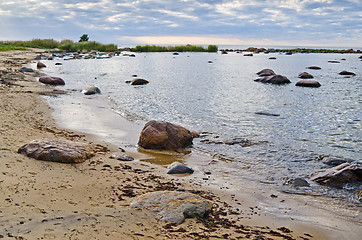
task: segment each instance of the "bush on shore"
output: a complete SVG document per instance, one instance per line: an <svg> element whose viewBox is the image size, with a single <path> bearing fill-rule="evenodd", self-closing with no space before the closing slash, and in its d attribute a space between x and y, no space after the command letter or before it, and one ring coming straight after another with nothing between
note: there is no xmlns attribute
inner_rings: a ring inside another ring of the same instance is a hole
<svg viewBox="0 0 362 240"><path fill-rule="evenodd" d="M113 44L102 44L94 41L82 42L74 42L71 40L67 40L57 41L53 39L34 39L29 41L0 41L0 51L15 50L24 50L28 48L53 49L56 48L67 51L81 51L85 49L88 51L95 50L103 52L108 52L117 51L118 49L117 45Z"/></svg>

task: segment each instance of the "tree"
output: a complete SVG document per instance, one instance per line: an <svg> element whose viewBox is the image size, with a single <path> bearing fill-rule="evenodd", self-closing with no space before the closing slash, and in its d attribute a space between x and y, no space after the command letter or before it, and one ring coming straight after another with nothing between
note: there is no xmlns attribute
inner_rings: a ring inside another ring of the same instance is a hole
<svg viewBox="0 0 362 240"><path fill-rule="evenodd" d="M80 38L79 42L87 42L89 39L88 34L83 34Z"/></svg>

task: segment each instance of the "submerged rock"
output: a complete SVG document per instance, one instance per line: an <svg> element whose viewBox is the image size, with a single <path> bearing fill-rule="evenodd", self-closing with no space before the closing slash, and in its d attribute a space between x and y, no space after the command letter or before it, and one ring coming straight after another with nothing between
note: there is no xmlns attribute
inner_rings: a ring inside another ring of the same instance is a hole
<svg viewBox="0 0 362 240"><path fill-rule="evenodd" d="M133 201L130 206L135 208L144 209L153 213L157 220L163 221L176 224L180 224L184 222L185 218L204 217L208 215L212 208L212 203L208 201L197 195L185 192L165 191L160 192L153 192L142 195Z"/></svg>
<svg viewBox="0 0 362 240"><path fill-rule="evenodd" d="M328 61L328 63L340 63L340 62L335 60L332 60Z"/></svg>
<svg viewBox="0 0 362 240"><path fill-rule="evenodd" d="M332 166L337 166L344 163L348 162L347 160L339 158L331 157L323 157L322 162L325 164Z"/></svg>
<svg viewBox="0 0 362 240"><path fill-rule="evenodd" d="M296 86L307 87L320 87L321 85L318 81L308 80L302 80L300 81L299 81L295 84Z"/></svg>
<svg viewBox="0 0 362 240"><path fill-rule="evenodd" d="M64 80L58 77L57 77L44 76L39 78L39 82L46 84L53 85L65 85L65 84Z"/></svg>
<svg viewBox="0 0 362 240"><path fill-rule="evenodd" d="M149 121L144 127L141 132L139 139L138 145L143 148L148 149L174 150L184 148L192 144L193 137L190 131L184 127L167 122L161 121Z"/></svg>
<svg viewBox="0 0 362 240"><path fill-rule="evenodd" d="M144 79L138 78L137 79L133 79L130 83L132 85L144 85L149 83L150 82Z"/></svg>
<svg viewBox="0 0 362 240"><path fill-rule="evenodd" d="M268 76L258 79L257 79L253 81L265 83L278 84L284 84L291 83L289 79L285 76L279 75L271 75L273 76Z"/></svg>
<svg viewBox="0 0 362 240"><path fill-rule="evenodd" d="M66 140L60 139L48 139L44 140L35 140L29 143L22 146L17 152L34 159L48 161L66 163L80 163L92 157L94 154L91 150L90 146L84 143L74 142Z"/></svg>
<svg viewBox="0 0 362 240"><path fill-rule="evenodd" d="M326 170L312 177L311 180L312 180L320 184L326 185L334 187L342 187L347 183L355 182L358 181L362 181L362 169L356 164L344 163L334 167Z"/></svg>
<svg viewBox="0 0 362 240"><path fill-rule="evenodd" d="M91 87L87 88L83 90L82 91L83 94L87 95L100 94L101 92L99 88L97 87Z"/></svg>
<svg viewBox="0 0 362 240"><path fill-rule="evenodd" d="M23 67L18 70L21 72L33 72L35 71L31 68L25 67Z"/></svg>
<svg viewBox="0 0 362 240"><path fill-rule="evenodd" d="M261 111L260 112L256 112L254 113L258 115L271 116L280 116L280 114L270 113Z"/></svg>
<svg viewBox="0 0 362 240"><path fill-rule="evenodd" d="M184 165L179 162L176 161L172 163L168 168L167 174L180 174L193 173L194 171L194 170Z"/></svg>
<svg viewBox="0 0 362 240"><path fill-rule="evenodd" d="M299 74L298 77L304 79L309 79L314 78L312 75L306 72L303 72Z"/></svg>
<svg viewBox="0 0 362 240"><path fill-rule="evenodd" d="M264 69L260 71L256 74L261 77L276 75L276 73L271 69Z"/></svg>

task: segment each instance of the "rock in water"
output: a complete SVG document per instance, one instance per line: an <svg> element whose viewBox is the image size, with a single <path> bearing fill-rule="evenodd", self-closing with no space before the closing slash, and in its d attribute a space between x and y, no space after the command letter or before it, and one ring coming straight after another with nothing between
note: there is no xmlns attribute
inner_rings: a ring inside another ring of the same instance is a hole
<svg viewBox="0 0 362 240"><path fill-rule="evenodd" d="M90 87L85 89L81 92L86 95L100 94L101 92L99 88L97 87Z"/></svg>
<svg viewBox="0 0 362 240"><path fill-rule="evenodd" d="M362 169L356 164L344 163L334 167L326 170L322 172L311 178L311 180L312 180L321 184L322 184L334 187L342 187L344 184L357 181L362 181Z"/></svg>
<svg viewBox="0 0 362 240"><path fill-rule="evenodd" d="M80 163L92 157L94 154L89 145L83 143L75 142L70 141L61 139L48 139L44 140L36 140L22 146L17 152L34 159L48 161L66 163Z"/></svg>
<svg viewBox="0 0 362 240"><path fill-rule="evenodd" d="M43 63L39 62L37 64L37 68L43 68L47 66Z"/></svg>
<svg viewBox="0 0 362 240"><path fill-rule="evenodd" d="M307 87L320 87L321 85L318 81L308 80L302 80L300 81L299 81L295 84L296 86Z"/></svg>
<svg viewBox="0 0 362 240"><path fill-rule="evenodd" d="M346 71L342 71L338 74L341 75L353 76L357 75L355 73Z"/></svg>
<svg viewBox="0 0 362 240"><path fill-rule="evenodd" d="M18 70L21 72L33 72L35 71L31 68L25 67L23 67Z"/></svg>
<svg viewBox="0 0 362 240"><path fill-rule="evenodd" d="M190 131L184 127L167 122L161 121L150 121L146 123L140 135L138 145L143 148L148 149L173 150L184 148L192 144L193 137Z"/></svg>
<svg viewBox="0 0 362 240"><path fill-rule="evenodd" d="M133 79L130 83L132 85L144 85L149 83L150 82L144 79L138 78L137 79Z"/></svg>
<svg viewBox="0 0 362 240"><path fill-rule="evenodd" d="M305 79L309 79L314 78L312 75L306 72L302 72L304 73L301 73L297 76L300 78Z"/></svg>
<svg viewBox="0 0 362 240"><path fill-rule="evenodd" d="M148 210L154 214L157 220L163 221L176 224L181 224L186 218L203 217L208 215L212 208L212 203L200 197L200 196L189 193L184 192L164 191L159 192L153 192L142 195L135 200L129 205L132 207Z"/></svg>
<svg viewBox="0 0 362 240"><path fill-rule="evenodd" d="M276 75L276 74L273 70L269 69L264 69L260 71L256 74L262 77Z"/></svg>
<svg viewBox="0 0 362 240"><path fill-rule="evenodd" d="M317 66L309 66L311 67L307 67L307 69L320 70L321 68Z"/></svg>
<svg viewBox="0 0 362 240"><path fill-rule="evenodd" d="M39 82L46 84L53 85L65 85L65 84L64 80L58 77L57 77L44 76L39 78Z"/></svg>
<svg viewBox="0 0 362 240"><path fill-rule="evenodd" d="M278 84L283 84L290 83L290 81L287 77L280 75L270 75L272 76L268 76L258 79L257 79L253 81L265 83Z"/></svg>
<svg viewBox="0 0 362 240"><path fill-rule="evenodd" d="M193 173L194 171L194 170L184 165L179 162L176 161L172 163L168 168L167 174L180 174Z"/></svg>

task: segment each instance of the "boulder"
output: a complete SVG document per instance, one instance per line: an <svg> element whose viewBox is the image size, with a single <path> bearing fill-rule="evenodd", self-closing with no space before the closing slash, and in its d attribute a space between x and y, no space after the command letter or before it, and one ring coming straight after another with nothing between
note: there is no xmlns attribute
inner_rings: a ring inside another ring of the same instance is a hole
<svg viewBox="0 0 362 240"><path fill-rule="evenodd" d="M39 78L39 82L46 84L53 85L65 85L65 84L64 80L58 77L57 77L44 76Z"/></svg>
<svg viewBox="0 0 362 240"><path fill-rule="evenodd" d="M271 57L268 59L274 60L277 58L275 57Z"/></svg>
<svg viewBox="0 0 362 240"><path fill-rule="evenodd" d="M144 79L138 78L134 79L129 83L132 85L144 85L149 83L150 82Z"/></svg>
<svg viewBox="0 0 362 240"><path fill-rule="evenodd" d="M348 162L347 160L339 158L331 157L323 157L322 162L327 165L333 166L337 166L344 163Z"/></svg>
<svg viewBox="0 0 362 240"><path fill-rule="evenodd" d="M338 74L341 75L353 76L357 75L355 73L347 71L342 71Z"/></svg>
<svg viewBox="0 0 362 240"><path fill-rule="evenodd" d="M257 75L262 77L276 75L276 74L273 70L269 69L264 69L260 71L257 73Z"/></svg>
<svg viewBox="0 0 362 240"><path fill-rule="evenodd" d="M258 79L257 79L253 81L265 83L278 84L282 84L291 83L289 79L285 76L279 75L271 75L273 76L268 76Z"/></svg>
<svg viewBox="0 0 362 240"><path fill-rule="evenodd" d="M312 75L306 72L303 72L299 74L298 77L304 79L310 79L314 78Z"/></svg>
<svg viewBox="0 0 362 240"><path fill-rule="evenodd" d="M38 70L39 68L43 68L47 66L43 63L39 62L38 61L37 66Z"/></svg>
<svg viewBox="0 0 362 240"><path fill-rule="evenodd" d="M176 161L172 163L168 168L167 174L180 174L193 173L194 171L194 170L184 165L179 162Z"/></svg>
<svg viewBox="0 0 362 240"><path fill-rule="evenodd" d="M321 68L317 66L309 66L311 67L307 67L307 69L320 70Z"/></svg>
<svg viewBox="0 0 362 240"><path fill-rule="evenodd" d="M134 158L131 156L127 154L123 153L113 153L110 158L113 159L119 160L122 161L134 161Z"/></svg>
<svg viewBox="0 0 362 240"><path fill-rule="evenodd" d="M35 71L31 68L25 67L23 67L19 69L19 72L33 72Z"/></svg>
<svg viewBox="0 0 362 240"><path fill-rule="evenodd" d="M185 192L165 191L160 192L153 192L142 195L133 201L130 206L135 208L144 209L150 212L155 216L157 220L164 221L170 223L176 224L180 224L184 222L185 218L204 217L208 215L212 208L212 203L208 201L197 195Z"/></svg>
<svg viewBox="0 0 362 240"><path fill-rule="evenodd" d="M298 81L296 84L296 86L307 87L320 87L321 85L318 81L308 80L300 80L302 81Z"/></svg>
<svg viewBox="0 0 362 240"><path fill-rule="evenodd" d="M320 184L331 186L340 188L347 183L355 182L358 181L362 181L362 169L356 164L347 163L343 163L335 167L327 169L324 171L319 173L310 179Z"/></svg>
<svg viewBox="0 0 362 240"><path fill-rule="evenodd" d="M332 60L328 61L328 63L340 63L340 62L335 60Z"/></svg>
<svg viewBox="0 0 362 240"><path fill-rule="evenodd" d="M143 148L148 149L174 150L184 148L192 144L193 137L190 131L184 127L167 122L161 121L150 121L146 123L140 135L138 145Z"/></svg>
<svg viewBox="0 0 362 240"><path fill-rule="evenodd" d="M34 159L48 161L66 163L80 163L92 157L94 154L90 146L84 143L74 142L66 140L60 139L47 139L43 140L35 140L29 143L22 146L17 152Z"/></svg>
<svg viewBox="0 0 362 240"><path fill-rule="evenodd" d="M91 87L87 88L83 90L82 91L83 94L87 95L100 94L101 92L99 88L97 87Z"/></svg>
<svg viewBox="0 0 362 240"><path fill-rule="evenodd" d="M58 62L56 63L54 64L56 65L63 65L63 64Z"/></svg>

